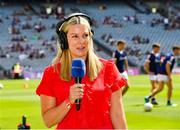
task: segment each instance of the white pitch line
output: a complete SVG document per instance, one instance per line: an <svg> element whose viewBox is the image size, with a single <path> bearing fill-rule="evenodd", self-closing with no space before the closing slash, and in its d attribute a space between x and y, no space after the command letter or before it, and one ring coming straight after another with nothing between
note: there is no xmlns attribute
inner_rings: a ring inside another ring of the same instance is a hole
<svg viewBox="0 0 180 130"><path fill-rule="evenodd" d="M17 95L15 96L5 96L1 97L1 101L4 100L12 100L25 101L35 101L39 100L38 96L34 95L22 95L24 96L20 95L19 96Z"/></svg>

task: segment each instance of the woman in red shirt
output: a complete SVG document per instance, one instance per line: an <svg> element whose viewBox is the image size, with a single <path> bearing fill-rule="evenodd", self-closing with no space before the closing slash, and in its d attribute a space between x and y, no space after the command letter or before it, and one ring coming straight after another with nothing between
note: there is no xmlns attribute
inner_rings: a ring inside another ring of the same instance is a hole
<svg viewBox="0 0 180 130"><path fill-rule="evenodd" d="M126 84L126 80L121 77L116 67L112 61L107 61L103 59L98 58L94 52L92 39L93 33L91 29L91 21L90 17L85 14L79 13L74 13L67 17L57 25L57 33L59 37L57 57L53 60L53 64L45 69L43 77L36 91L37 94L40 95L41 105L41 110L43 119L47 127L51 127L57 124L57 129L71 128L82 129L80 128L97 129L111 129L116 128L125 129L127 128L125 116L123 108L122 99L121 88ZM86 75L82 80L82 84L75 84L74 80L71 74L71 69L72 59L76 58L80 58L84 60L86 64ZM79 111L76 110L75 99L81 99L81 107Z"/></svg>

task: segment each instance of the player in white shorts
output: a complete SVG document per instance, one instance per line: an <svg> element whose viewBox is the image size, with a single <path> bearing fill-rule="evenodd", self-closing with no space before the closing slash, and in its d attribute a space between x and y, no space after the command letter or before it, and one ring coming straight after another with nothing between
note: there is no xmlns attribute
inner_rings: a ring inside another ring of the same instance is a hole
<svg viewBox="0 0 180 130"><path fill-rule="evenodd" d="M150 99L155 95L162 91L164 87L165 83L166 84L168 88L167 101L167 106L173 106L176 104L172 104L171 100L173 87L172 79L171 74L173 68L176 61L176 58L174 58L180 54L180 46L175 46L171 49L174 51L168 54L167 55L164 60L161 66L160 73L158 74L157 79L159 83L159 87L153 92L152 93L151 95L145 97L145 102L149 102L149 98Z"/></svg>
<svg viewBox="0 0 180 130"><path fill-rule="evenodd" d="M149 77L151 85L151 92L155 91L155 89L156 89L158 85L157 78L157 72L159 68L161 58L160 60L159 50L160 52L160 44L156 43L152 45L152 49L153 49L151 53L148 55L144 65L144 68L149 75ZM151 101L152 104L156 105L158 104L154 96Z"/></svg>
<svg viewBox="0 0 180 130"><path fill-rule="evenodd" d="M127 84L126 84L124 88L123 86L122 95L124 95L126 93L129 88L128 77L127 71L128 69L128 62L125 51L124 50L126 42L127 41L121 40L117 42L117 50L113 53L113 57L115 61L115 63L122 77L125 77L123 78L127 79Z"/></svg>

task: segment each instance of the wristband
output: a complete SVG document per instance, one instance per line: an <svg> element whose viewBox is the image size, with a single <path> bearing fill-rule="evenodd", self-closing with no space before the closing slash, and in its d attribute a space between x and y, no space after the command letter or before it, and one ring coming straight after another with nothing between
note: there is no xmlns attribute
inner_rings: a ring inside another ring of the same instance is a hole
<svg viewBox="0 0 180 130"><path fill-rule="evenodd" d="M65 100L66 106L69 110L71 108L73 104L71 103L69 99L67 99Z"/></svg>

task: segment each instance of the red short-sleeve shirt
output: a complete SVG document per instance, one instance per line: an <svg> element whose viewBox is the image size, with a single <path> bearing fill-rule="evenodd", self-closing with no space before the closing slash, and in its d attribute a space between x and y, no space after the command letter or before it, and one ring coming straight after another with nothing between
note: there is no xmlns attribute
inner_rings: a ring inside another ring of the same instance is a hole
<svg viewBox="0 0 180 130"><path fill-rule="evenodd" d="M63 120L57 125L57 129L70 128L68 129L75 128L86 128L99 129L97 128L111 129L112 127L112 123L110 117L110 105L111 107L110 101L112 92L116 91L122 87L126 84L126 80L120 76L119 72L115 65L112 61L108 61L101 59L99 60L103 63L103 67L98 76L94 81L90 81L88 75L87 75L82 79L82 83L85 84L84 91L84 95L81 102L81 107L79 111L76 110L76 106L74 104L71 109ZM63 102L64 100L68 98L69 94L70 86L71 86L75 83L74 82L73 78L72 80L68 82L60 79L60 74L55 72L53 66L50 66L45 69L43 77L36 91L38 95L44 94L43 95L51 96L56 98L56 104L57 106Z"/></svg>

